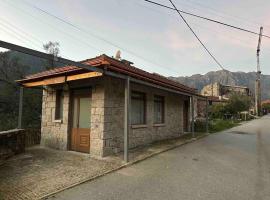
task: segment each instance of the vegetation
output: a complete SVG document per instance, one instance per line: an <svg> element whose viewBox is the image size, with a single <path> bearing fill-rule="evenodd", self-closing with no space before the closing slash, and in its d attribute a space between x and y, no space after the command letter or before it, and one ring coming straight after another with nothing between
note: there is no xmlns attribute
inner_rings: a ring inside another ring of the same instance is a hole
<svg viewBox="0 0 270 200"><path fill-rule="evenodd" d="M54 60L53 62L29 55L18 52L12 51L7 51L5 52L0 52L0 131L12 129L16 128L18 123L19 91L19 85L14 81L24 78L28 74L36 73L41 71L55 67L61 66L61 63ZM42 89L30 89L28 88L24 90L23 107L23 115L22 122L23 128L31 128L40 127L41 118L42 96ZM59 56L60 52L58 42L47 42L43 47L46 52L55 56Z"/></svg>
<svg viewBox="0 0 270 200"><path fill-rule="evenodd" d="M270 113L270 102L269 102L262 104L263 115L264 114Z"/></svg>
<svg viewBox="0 0 270 200"><path fill-rule="evenodd" d="M218 104L212 105L211 110L211 118L216 119L226 119L231 118L236 119L239 114L244 111L248 111L251 106L251 98L245 95L236 94L232 94L229 99L227 103L221 104L222 103Z"/></svg>
<svg viewBox="0 0 270 200"><path fill-rule="evenodd" d="M18 119L19 93L19 86L14 80L22 79L30 70L29 66L22 64L19 58L11 56L10 52L0 52L0 106L0 131L5 130L12 129L17 127ZM24 93L23 116L23 125L27 127L36 127L40 125L41 105L42 91L40 90L26 89Z"/></svg>
<svg viewBox="0 0 270 200"><path fill-rule="evenodd" d="M236 126L240 123L239 122L230 120L216 119L215 120L211 120L209 124L209 132L212 133L219 132Z"/></svg>
<svg viewBox="0 0 270 200"><path fill-rule="evenodd" d="M4 200L4 198L1 192L0 193L0 200Z"/></svg>
<svg viewBox="0 0 270 200"><path fill-rule="evenodd" d="M236 94L232 94L229 99L228 102L224 103L220 103L212 105L210 109L209 130L210 133L217 132L219 132L223 130L231 128L239 124L239 121L237 121L239 117L241 112L249 110L249 109L251 105L251 101L250 97L244 95ZM195 126L195 131L198 132L206 132L205 121L196 121Z"/></svg>
<svg viewBox="0 0 270 200"><path fill-rule="evenodd" d="M60 53L59 44L58 42L53 42L49 41L49 42L43 45L43 49L49 54L53 55L54 57L58 57ZM48 60L45 62L45 66L47 70L49 70L55 68L56 64L55 61L57 60L53 59L52 60Z"/></svg>
<svg viewBox="0 0 270 200"><path fill-rule="evenodd" d="M213 120L209 120L209 133L219 132L233 127L238 125L240 123L237 121L230 120L218 119L211 119ZM205 121L196 121L195 124L195 132L199 133L206 132L206 125Z"/></svg>

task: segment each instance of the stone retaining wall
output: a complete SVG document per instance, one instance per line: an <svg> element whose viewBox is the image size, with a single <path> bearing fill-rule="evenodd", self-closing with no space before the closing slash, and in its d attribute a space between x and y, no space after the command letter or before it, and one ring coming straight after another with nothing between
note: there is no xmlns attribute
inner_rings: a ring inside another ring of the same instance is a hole
<svg viewBox="0 0 270 200"><path fill-rule="evenodd" d="M16 154L21 153L25 151L25 133L23 129L15 129L11 130L5 131L0 132L0 163L4 160Z"/></svg>

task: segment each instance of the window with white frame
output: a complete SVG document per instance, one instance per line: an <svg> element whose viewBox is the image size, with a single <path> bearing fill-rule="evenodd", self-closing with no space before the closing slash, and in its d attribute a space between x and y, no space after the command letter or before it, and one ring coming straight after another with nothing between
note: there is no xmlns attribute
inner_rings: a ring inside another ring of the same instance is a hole
<svg viewBox="0 0 270 200"><path fill-rule="evenodd" d="M146 124L146 98L145 93L137 92L133 91L131 94L131 124L134 125L139 125Z"/></svg>
<svg viewBox="0 0 270 200"><path fill-rule="evenodd" d="M154 124L161 124L165 122L164 117L165 104L164 97L162 96L154 95Z"/></svg>

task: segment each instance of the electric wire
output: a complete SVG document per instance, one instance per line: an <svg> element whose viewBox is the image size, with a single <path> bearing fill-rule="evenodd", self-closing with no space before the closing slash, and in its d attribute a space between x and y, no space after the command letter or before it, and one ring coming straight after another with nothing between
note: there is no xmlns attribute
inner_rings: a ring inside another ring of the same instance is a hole
<svg viewBox="0 0 270 200"><path fill-rule="evenodd" d="M182 15L178 9L176 7L174 3L170 0L169 0L172 5L175 9L176 11L184 22L188 27L193 34L197 39L202 46L203 46L206 51L212 58L222 70L225 70L223 66L220 63L215 57L207 48L198 36L194 31L187 21L186 20Z"/></svg>
<svg viewBox="0 0 270 200"><path fill-rule="evenodd" d="M149 0L143 0L146 2L162 7L172 10L175 10L180 13L184 13L184 14L192 16L198 18L213 22L218 24L222 25L235 29L246 32L257 35L259 35L259 33L243 28L226 23L216 20L210 18L204 17L200 15L195 14L181 10L173 8L174 7L167 6L163 4L159 3ZM270 38L270 36L264 34L261 36L268 38Z"/></svg>
<svg viewBox="0 0 270 200"><path fill-rule="evenodd" d="M16 31L13 30L15 29L12 29L6 25L4 24L0 21L1 29L4 30L4 28L8 29L10 34L11 34L25 44L26 44L25 41L28 41L31 45L36 50L40 48L41 47L29 39L25 36L21 34ZM6 30L5 32L7 32Z"/></svg>
<svg viewBox="0 0 270 200"><path fill-rule="evenodd" d="M87 35L87 36L89 35L102 41L129 54L141 59L142 60L148 63L152 64L157 67L168 70L172 72L174 72L179 73L179 72L172 69L167 68L161 65L143 57L144 56L139 55L133 51L130 50L122 47L119 45L91 32L78 26L53 14L32 4L25 0L21 0L26 4L31 7L39 11L56 19L61 22L66 24L83 33Z"/></svg>
<svg viewBox="0 0 270 200"><path fill-rule="evenodd" d="M53 29L54 30L56 30L60 32L64 35L67 36L72 39L81 43L82 44L87 46L99 52L99 53L101 52L100 49L97 48L87 42L84 41L76 37L75 37L71 34L62 30L56 26L52 25L44 20L40 19L37 19L36 16L33 15L19 7L11 3L11 1L4 1L12 7L27 15L32 17L32 19L33 19L40 23L41 22L47 25Z"/></svg>

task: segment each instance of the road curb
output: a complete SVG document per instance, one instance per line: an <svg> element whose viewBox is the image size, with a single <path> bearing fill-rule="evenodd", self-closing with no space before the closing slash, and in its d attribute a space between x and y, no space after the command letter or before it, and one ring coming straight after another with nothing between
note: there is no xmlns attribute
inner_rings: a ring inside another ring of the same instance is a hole
<svg viewBox="0 0 270 200"><path fill-rule="evenodd" d="M205 134L198 136L198 137L185 140L183 143L174 145L165 149L152 153L142 158L137 159L127 163L123 164L116 168L105 172L78 182L60 189L51 193L50 193L38 198L40 200L44 200L55 195L56 194L61 192L79 185L88 182L93 181L108 174L112 173L119 170L130 166L134 164L136 164L140 162L155 156L162 153L172 150L176 148L196 141L212 134L213 133L205 133Z"/></svg>

